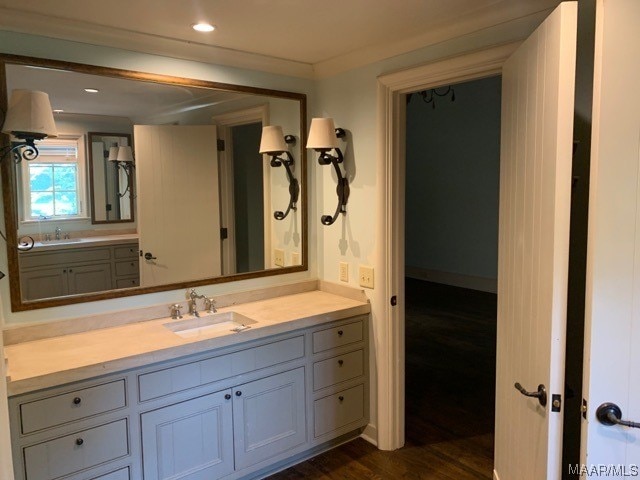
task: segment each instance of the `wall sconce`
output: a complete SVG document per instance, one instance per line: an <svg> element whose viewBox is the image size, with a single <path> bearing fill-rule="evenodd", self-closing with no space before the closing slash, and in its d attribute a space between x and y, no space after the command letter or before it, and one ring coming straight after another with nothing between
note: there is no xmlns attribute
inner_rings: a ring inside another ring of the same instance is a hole
<svg viewBox="0 0 640 480"><path fill-rule="evenodd" d="M274 167L284 166L289 183L289 193L290 197L289 204L285 212L279 211L274 211L274 218L277 220L282 220L288 215L291 210L297 210L296 202L298 201L300 188L298 180L294 177L290 167L295 163L292 155L288 150L288 144L295 144L296 141L294 135L283 135L282 127L278 126L265 126L262 130L262 135L259 149L259 153L271 156L270 165ZM281 158L281 154L286 154L286 158Z"/></svg>
<svg viewBox="0 0 640 480"><path fill-rule="evenodd" d="M125 191L122 193L118 192L118 196L121 198L125 196L128 191L130 191L131 181L131 171L135 168L132 150L131 146L116 146L118 145L110 147L109 151L108 160L115 162L117 168L121 168L125 172L127 179L127 185Z"/></svg>
<svg viewBox="0 0 640 480"><path fill-rule="evenodd" d="M2 132L21 140L2 148L0 152L0 160L12 152L16 163L26 160L34 160L39 154L35 141L50 137L56 137L57 133L48 94L44 92L21 89L17 89L12 92L3 126Z"/></svg>
<svg viewBox="0 0 640 480"><path fill-rule="evenodd" d="M337 175L338 179L336 191L338 198L338 204L335 212L333 216L327 215L321 215L321 223L328 226L333 224L340 213L346 214L346 206L350 191L348 180L342 173L339 166L344 160L343 155L338 145L337 139L345 137L347 133L341 128L335 128L334 122L332 118L313 118L311 124L308 141L306 147L312 149L320 153L318 160L319 165L333 165ZM331 155L329 152L332 148L336 152L336 156Z"/></svg>

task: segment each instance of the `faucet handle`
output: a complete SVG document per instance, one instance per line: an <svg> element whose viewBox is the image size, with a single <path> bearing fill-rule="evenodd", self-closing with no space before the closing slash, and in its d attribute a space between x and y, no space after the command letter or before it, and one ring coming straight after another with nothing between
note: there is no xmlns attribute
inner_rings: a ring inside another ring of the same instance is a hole
<svg viewBox="0 0 640 480"><path fill-rule="evenodd" d="M216 303L214 299L210 297L207 297L204 299L205 303L205 308L208 314L209 313L214 313L217 311L215 307L215 303Z"/></svg>
<svg viewBox="0 0 640 480"><path fill-rule="evenodd" d="M170 308L171 318L174 319L180 319L182 318L181 309L183 308L181 304L175 303L177 304L173 304L168 308Z"/></svg>

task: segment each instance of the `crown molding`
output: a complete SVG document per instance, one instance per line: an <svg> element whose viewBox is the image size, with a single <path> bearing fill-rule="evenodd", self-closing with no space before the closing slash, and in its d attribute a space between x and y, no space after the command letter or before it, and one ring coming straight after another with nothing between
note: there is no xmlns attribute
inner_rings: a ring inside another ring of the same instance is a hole
<svg viewBox="0 0 640 480"><path fill-rule="evenodd" d="M311 64L262 55L204 44L196 43L172 38L91 24L62 18L54 18L36 13L24 12L0 7L0 29L15 32L48 37L157 55L254 70L275 74L309 79L313 79L313 69Z"/></svg>
<svg viewBox="0 0 640 480"><path fill-rule="evenodd" d="M315 79L327 78L344 72L426 47L472 34L496 26L516 22L530 23L533 27L538 25L554 8L545 8L533 12L525 10L519 5L507 0L502 2L504 6L486 11L480 14L470 15L459 17L455 23L448 23L419 35L396 42L366 47L313 65ZM520 36L509 41L521 40L530 34L529 29L522 29ZM496 44L505 43L505 38L496 38Z"/></svg>

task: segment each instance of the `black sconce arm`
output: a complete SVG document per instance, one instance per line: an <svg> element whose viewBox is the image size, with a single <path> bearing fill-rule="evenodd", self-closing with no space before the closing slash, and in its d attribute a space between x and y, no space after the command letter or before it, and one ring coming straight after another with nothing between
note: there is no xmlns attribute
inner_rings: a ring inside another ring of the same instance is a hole
<svg viewBox="0 0 640 480"><path fill-rule="evenodd" d="M283 152L287 155L287 159L277 157L276 155L273 155L270 164L273 167L284 166L289 184L289 191L290 199L287 208L284 212L278 210L274 212L274 218L277 220L284 220L291 210L297 211L297 206L296 206L299 196L300 189L298 180L294 176L290 166L294 164L294 158L289 151Z"/></svg>
<svg viewBox="0 0 640 480"><path fill-rule="evenodd" d="M327 152L322 152L318 159L319 165L333 165L338 178L336 190L338 200L338 204L335 212L333 216L329 215L321 215L321 223L327 226L332 225L336 220L340 213L346 213L346 205L348 201L350 190L348 179L342 175L339 165L344 159L342 152L339 148L335 148L336 156L331 155Z"/></svg>

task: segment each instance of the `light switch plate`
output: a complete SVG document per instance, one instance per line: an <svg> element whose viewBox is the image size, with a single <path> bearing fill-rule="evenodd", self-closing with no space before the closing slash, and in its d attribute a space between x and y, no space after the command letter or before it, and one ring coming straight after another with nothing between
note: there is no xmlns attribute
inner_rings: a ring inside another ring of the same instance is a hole
<svg viewBox="0 0 640 480"><path fill-rule="evenodd" d="M365 266L361 265L359 268L359 285L366 288L374 289L374 271L373 267L369 266Z"/></svg>
<svg viewBox="0 0 640 480"><path fill-rule="evenodd" d="M340 281L344 282L348 282L349 280L349 263L345 262L340 262L339 265L339 277Z"/></svg>
<svg viewBox="0 0 640 480"><path fill-rule="evenodd" d="M274 249L274 262L276 266L284 267L285 263L284 258L285 254L283 249L279 249L278 248Z"/></svg>
<svg viewBox="0 0 640 480"><path fill-rule="evenodd" d="M300 253L298 252L291 252L291 264L294 265L299 265L301 264L300 257Z"/></svg>

